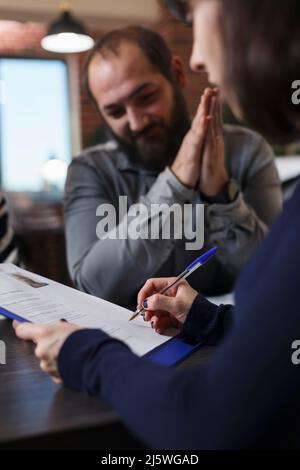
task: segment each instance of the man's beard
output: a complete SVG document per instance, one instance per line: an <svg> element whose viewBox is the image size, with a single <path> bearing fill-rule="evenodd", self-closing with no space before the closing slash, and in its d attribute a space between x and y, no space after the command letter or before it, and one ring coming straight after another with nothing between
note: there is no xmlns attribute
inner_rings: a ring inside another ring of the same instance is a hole
<svg viewBox="0 0 300 470"><path fill-rule="evenodd" d="M171 115L171 121L168 126L160 117L155 119L141 131L137 132L130 131L127 139L121 138L115 134L110 130L119 144L129 156L133 160L144 168L150 170L160 172L167 166L172 164L177 154L183 139L190 127L190 120L187 107L182 94L178 87L174 86L174 103Z"/></svg>

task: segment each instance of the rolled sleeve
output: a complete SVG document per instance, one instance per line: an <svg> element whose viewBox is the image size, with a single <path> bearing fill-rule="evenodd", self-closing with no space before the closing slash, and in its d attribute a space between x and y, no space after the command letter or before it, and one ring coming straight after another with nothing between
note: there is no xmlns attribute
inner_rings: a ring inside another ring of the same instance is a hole
<svg viewBox="0 0 300 470"><path fill-rule="evenodd" d="M161 203L166 202L177 203L185 203L192 202L196 195L195 189L191 189L183 185L177 178L170 168L166 166L166 169L160 174L151 188L145 197L152 203Z"/></svg>

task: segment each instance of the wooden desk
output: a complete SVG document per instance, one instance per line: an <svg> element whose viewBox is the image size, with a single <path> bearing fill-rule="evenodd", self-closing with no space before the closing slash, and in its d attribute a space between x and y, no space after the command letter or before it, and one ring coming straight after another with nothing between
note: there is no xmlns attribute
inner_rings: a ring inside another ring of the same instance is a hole
<svg viewBox="0 0 300 470"><path fill-rule="evenodd" d="M6 365L0 365L0 449L143 449L141 445L120 422L116 413L112 411L97 399L64 388L53 384L50 378L39 369L37 361L33 353L34 346L30 343L19 340L15 337L10 320L0 320L0 339L6 342ZM203 348L191 356L179 367L185 367L207 361L212 348Z"/></svg>

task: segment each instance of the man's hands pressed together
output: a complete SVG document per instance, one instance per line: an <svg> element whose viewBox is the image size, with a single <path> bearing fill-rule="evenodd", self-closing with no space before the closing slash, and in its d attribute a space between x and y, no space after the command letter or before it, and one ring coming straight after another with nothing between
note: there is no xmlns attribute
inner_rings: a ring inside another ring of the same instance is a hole
<svg viewBox="0 0 300 470"><path fill-rule="evenodd" d="M225 165L223 130L221 115L221 105L218 90L216 89L207 88L202 95L199 107L193 120L191 128L185 137L171 169L177 178L186 186L192 188L198 188L204 196L215 196L222 191L229 178Z"/></svg>
<svg viewBox="0 0 300 470"><path fill-rule="evenodd" d="M218 195L223 189L229 179L229 177L225 165L225 156L223 130L222 115L220 98L216 90L216 95L211 98L212 103L211 110L212 115L207 130L207 135L205 141L199 175L199 190L204 196L211 197Z"/></svg>

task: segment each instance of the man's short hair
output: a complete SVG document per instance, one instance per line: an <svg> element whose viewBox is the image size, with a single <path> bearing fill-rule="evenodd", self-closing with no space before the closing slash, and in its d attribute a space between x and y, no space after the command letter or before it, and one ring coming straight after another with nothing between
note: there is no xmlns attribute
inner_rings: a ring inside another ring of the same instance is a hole
<svg viewBox="0 0 300 470"><path fill-rule="evenodd" d="M152 30L138 26L130 26L125 28L109 32L97 40L94 46L90 52L85 62L84 68L83 79L84 86L88 95L97 107L95 99L90 89L88 73L90 63L98 53L104 57L109 53L118 54L121 44L125 42L131 43L139 47L152 66L162 74L168 81L173 82L172 65L172 54L164 39L159 34Z"/></svg>

